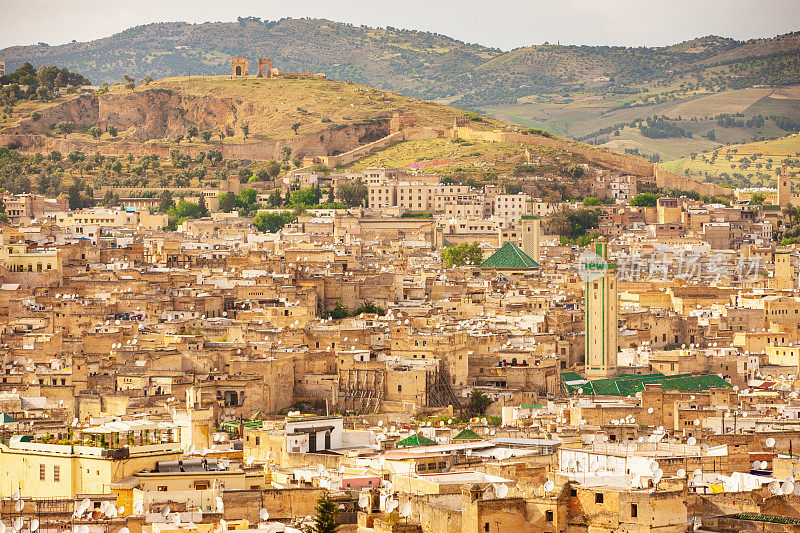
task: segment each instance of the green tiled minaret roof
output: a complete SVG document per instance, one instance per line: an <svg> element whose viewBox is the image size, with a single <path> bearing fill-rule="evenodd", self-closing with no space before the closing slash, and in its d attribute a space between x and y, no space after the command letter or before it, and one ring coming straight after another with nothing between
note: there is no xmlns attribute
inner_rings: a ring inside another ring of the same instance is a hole
<svg viewBox="0 0 800 533"><path fill-rule="evenodd" d="M539 267L539 264L512 242L507 242L479 266L482 268L493 268L511 270L533 269Z"/></svg>
<svg viewBox="0 0 800 533"><path fill-rule="evenodd" d="M437 443L436 442L421 435L422 434L417 433L417 434L412 435L407 438L397 442L395 447L425 446L434 445Z"/></svg>

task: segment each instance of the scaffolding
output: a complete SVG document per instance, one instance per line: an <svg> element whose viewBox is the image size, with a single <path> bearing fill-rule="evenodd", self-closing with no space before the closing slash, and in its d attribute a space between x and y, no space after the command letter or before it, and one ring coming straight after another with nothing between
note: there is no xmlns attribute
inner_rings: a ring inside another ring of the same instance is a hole
<svg viewBox="0 0 800 533"><path fill-rule="evenodd" d="M339 371L339 400L340 408L345 412L350 412L356 414L378 413L384 396L385 370L350 369Z"/></svg>
<svg viewBox="0 0 800 533"><path fill-rule="evenodd" d="M435 407L440 408L452 405L455 412L463 409L457 396L451 387L449 373L441 362L436 370L430 370L426 372L426 407Z"/></svg>

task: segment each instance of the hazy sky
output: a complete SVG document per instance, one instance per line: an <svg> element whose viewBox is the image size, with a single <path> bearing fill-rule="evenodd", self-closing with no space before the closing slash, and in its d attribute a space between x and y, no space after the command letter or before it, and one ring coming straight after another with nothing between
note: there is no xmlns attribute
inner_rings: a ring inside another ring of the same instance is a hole
<svg viewBox="0 0 800 533"><path fill-rule="evenodd" d="M43 41L52 44L61 44L72 40L85 41L107 36L132 26L160 21L231 21L240 16L253 16L274 20L285 17L313 17L373 26L391 26L437 32L463 40L508 49L547 41L576 44L663 45L711 34L742 39L768 36L800 30L800 0L429 0L393 0L368 2L360 0L0 0L0 48Z"/></svg>

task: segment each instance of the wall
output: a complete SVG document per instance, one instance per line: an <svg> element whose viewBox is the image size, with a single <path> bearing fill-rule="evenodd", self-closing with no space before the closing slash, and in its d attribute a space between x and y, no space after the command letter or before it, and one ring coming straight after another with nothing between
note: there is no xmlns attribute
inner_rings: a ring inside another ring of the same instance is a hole
<svg viewBox="0 0 800 533"><path fill-rule="evenodd" d="M303 516L316 516L315 507L317 500L327 492L323 489L317 488L292 488L288 489L237 490L223 492L223 502L226 519L246 519L252 524L258 524L259 520L258 514L261 508L267 509L270 515L270 520L280 521L284 519Z"/></svg>

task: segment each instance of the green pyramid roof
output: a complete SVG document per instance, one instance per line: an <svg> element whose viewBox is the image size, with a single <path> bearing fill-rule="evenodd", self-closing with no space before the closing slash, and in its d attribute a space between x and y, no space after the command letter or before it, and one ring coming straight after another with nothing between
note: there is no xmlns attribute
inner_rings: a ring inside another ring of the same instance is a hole
<svg viewBox="0 0 800 533"><path fill-rule="evenodd" d="M0 414L0 425L15 423L17 423L17 420L7 414L7 413L4 412Z"/></svg>
<svg viewBox="0 0 800 533"><path fill-rule="evenodd" d="M436 442L421 435L422 434L417 433L417 434L412 435L407 438L397 442L396 447L423 446L435 445Z"/></svg>
<svg viewBox="0 0 800 533"><path fill-rule="evenodd" d="M516 245L510 241L506 243L479 266L482 268L491 268L515 270L539 268L539 264L524 252Z"/></svg>
<svg viewBox="0 0 800 533"><path fill-rule="evenodd" d="M470 429L469 428L465 428L454 437L451 440L455 441L460 440L483 440L480 436Z"/></svg>

